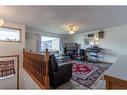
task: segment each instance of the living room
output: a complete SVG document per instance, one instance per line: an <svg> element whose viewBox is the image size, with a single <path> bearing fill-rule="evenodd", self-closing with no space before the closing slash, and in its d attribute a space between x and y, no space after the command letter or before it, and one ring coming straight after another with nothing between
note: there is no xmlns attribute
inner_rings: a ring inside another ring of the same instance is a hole
<svg viewBox="0 0 127 95"><path fill-rule="evenodd" d="M126 6L5 6L0 6L0 10L1 18L0 22L1 24L1 31L12 31L16 34L16 31L20 31L16 38L11 38L7 39L0 35L1 43L0 41L1 59L3 56L18 55L19 57L19 64L16 65L16 71L17 77L10 83L11 80L6 75L0 80L1 84L8 82L6 85L1 85L0 88L9 89L17 89L15 88L22 89L39 89L44 88L39 86L43 84L38 83L39 77L35 74L31 73L29 67L36 69L42 66L46 67L44 76L46 84L43 85L45 89L54 89L52 88L59 89L112 89L119 88L126 89L126 85L120 85L125 83L126 79L123 74L124 74L127 51L126 48L127 47L126 42L126 36L127 22L126 18L127 16L126 12L127 8ZM62 73L58 73L60 68L56 66L55 71L49 71L55 68L46 66L48 65L39 65L35 63L36 65L29 64L36 61L36 59L43 63L42 59L38 59L45 57L41 55L44 53L48 54L50 59L47 58L45 62L50 65L56 63L61 66ZM118 83L117 85L113 85L108 87L108 80L109 76L117 79ZM116 76L123 76L122 79ZM125 64L120 66L118 63ZM116 66L116 69L111 69L115 66ZM11 75L12 80L15 77ZM47 74L51 72L51 76ZM116 74L111 72L118 72ZM8 13L4 12L8 10ZM118 66L115 65L114 66L117 62ZM48 73L46 71L48 67ZM0 76L3 76L2 72ZM13 85L17 83L19 85ZM39 73L40 75L44 73ZM10 63L6 61L8 64ZM44 51L47 50L47 52ZM38 53L38 55L35 54ZM52 85L52 87L49 86Z"/></svg>

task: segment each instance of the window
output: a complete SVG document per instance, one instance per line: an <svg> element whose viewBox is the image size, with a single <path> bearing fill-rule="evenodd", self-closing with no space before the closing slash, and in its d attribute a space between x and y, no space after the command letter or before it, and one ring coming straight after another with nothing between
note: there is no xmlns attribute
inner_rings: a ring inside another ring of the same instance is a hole
<svg viewBox="0 0 127 95"><path fill-rule="evenodd" d="M21 41L20 34L20 29L17 29L5 27L0 27L0 41L14 42L20 42Z"/></svg>
<svg viewBox="0 0 127 95"><path fill-rule="evenodd" d="M60 45L59 38L50 37L44 36L42 36L41 39L41 50L44 51L46 50L44 49L48 49L50 51L59 51L60 49Z"/></svg>

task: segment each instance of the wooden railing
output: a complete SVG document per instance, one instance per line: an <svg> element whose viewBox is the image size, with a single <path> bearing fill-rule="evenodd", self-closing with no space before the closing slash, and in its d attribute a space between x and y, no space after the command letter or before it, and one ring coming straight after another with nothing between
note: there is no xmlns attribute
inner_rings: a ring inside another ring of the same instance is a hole
<svg viewBox="0 0 127 95"><path fill-rule="evenodd" d="M42 89L49 89L49 83L48 68L48 64L49 56L47 52L45 54L41 54L33 52L25 51L25 49L23 53L24 57L23 60L24 58L23 64L24 70L28 73L38 86Z"/></svg>

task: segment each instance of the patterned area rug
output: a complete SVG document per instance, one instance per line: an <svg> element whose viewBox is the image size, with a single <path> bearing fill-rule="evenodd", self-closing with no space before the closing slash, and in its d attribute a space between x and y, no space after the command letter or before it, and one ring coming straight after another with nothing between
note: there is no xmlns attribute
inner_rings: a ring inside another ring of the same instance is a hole
<svg viewBox="0 0 127 95"><path fill-rule="evenodd" d="M104 72L104 71L108 69L112 64L108 63L82 63L82 64L79 62L72 62L73 64L73 68L72 72L73 70L72 76L72 80L73 80L85 86L85 87L92 88L94 83L99 79Z"/></svg>

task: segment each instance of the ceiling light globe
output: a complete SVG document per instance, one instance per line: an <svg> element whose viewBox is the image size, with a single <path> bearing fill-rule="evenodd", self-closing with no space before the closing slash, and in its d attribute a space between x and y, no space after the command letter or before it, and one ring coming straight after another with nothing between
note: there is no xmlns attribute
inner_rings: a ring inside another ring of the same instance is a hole
<svg viewBox="0 0 127 95"><path fill-rule="evenodd" d="M69 31L70 34L74 34L74 31Z"/></svg>

